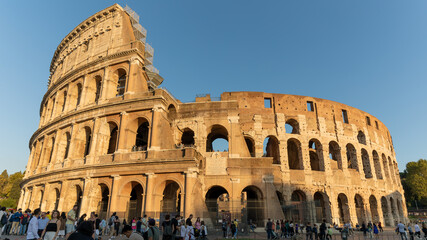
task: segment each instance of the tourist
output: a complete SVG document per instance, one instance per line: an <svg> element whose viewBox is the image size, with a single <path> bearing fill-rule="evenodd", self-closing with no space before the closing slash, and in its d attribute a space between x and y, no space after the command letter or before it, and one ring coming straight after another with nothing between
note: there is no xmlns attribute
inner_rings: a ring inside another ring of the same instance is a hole
<svg viewBox="0 0 427 240"><path fill-rule="evenodd" d="M223 234L223 238L227 238L228 237L227 234L227 222L224 218L222 221L222 228Z"/></svg>
<svg viewBox="0 0 427 240"><path fill-rule="evenodd" d="M28 213L26 211L22 216L20 220L20 226L19 235L24 235L26 231L28 223L29 223L30 217Z"/></svg>
<svg viewBox="0 0 427 240"><path fill-rule="evenodd" d="M110 218L108 222L108 225L110 229L109 232L110 232L110 236L113 236L115 227L114 225L116 214L116 212L114 212Z"/></svg>
<svg viewBox="0 0 427 240"><path fill-rule="evenodd" d="M179 227L180 215L176 215L171 221L173 230L173 235L175 240L178 238L179 238Z"/></svg>
<svg viewBox="0 0 427 240"><path fill-rule="evenodd" d="M414 226L415 236L417 236L417 238L421 238L421 230L418 224L418 222L416 222Z"/></svg>
<svg viewBox="0 0 427 240"><path fill-rule="evenodd" d="M399 232L401 239L401 240L406 239L404 240L408 240L406 233L405 226L401 221L398 225L397 223L397 229L396 227L397 232Z"/></svg>
<svg viewBox="0 0 427 240"><path fill-rule="evenodd" d="M367 227L365 223L366 222L362 222L361 229L361 231L363 231L364 238L365 237L367 236Z"/></svg>
<svg viewBox="0 0 427 240"><path fill-rule="evenodd" d="M135 231L136 233L136 224L137 220L135 216L132 220L131 227L134 233Z"/></svg>
<svg viewBox="0 0 427 240"><path fill-rule="evenodd" d="M196 239L194 235L194 229L192 225L191 226L191 221L187 222L187 220L184 228L181 228L181 235L183 238L183 240L192 240Z"/></svg>
<svg viewBox="0 0 427 240"><path fill-rule="evenodd" d="M380 232L383 232L383 230L381 222L378 222L378 227Z"/></svg>
<svg viewBox="0 0 427 240"><path fill-rule="evenodd" d="M192 222L193 214L190 214L186 221L186 225L188 225L192 226L193 225Z"/></svg>
<svg viewBox="0 0 427 240"><path fill-rule="evenodd" d="M162 223L162 239L165 240L172 240L173 234L173 228L172 223L170 219L170 215L168 213L166 216L165 214L165 219Z"/></svg>
<svg viewBox="0 0 427 240"><path fill-rule="evenodd" d="M144 214L142 219L141 222L141 229L144 239L147 240L148 238L148 227L149 229L147 216L148 215Z"/></svg>
<svg viewBox="0 0 427 240"><path fill-rule="evenodd" d="M148 223L149 225L148 236L148 240L159 240L160 238L160 231L158 227L156 225L156 221L153 219L149 219Z"/></svg>
<svg viewBox="0 0 427 240"><path fill-rule="evenodd" d="M312 229L314 237L315 240L319 239L318 238L318 228L316 224L314 224Z"/></svg>
<svg viewBox="0 0 427 240"><path fill-rule="evenodd" d="M88 221L84 221L78 225L76 231L71 234L68 238L68 240L94 240L92 237L94 233L93 224L93 223Z"/></svg>
<svg viewBox="0 0 427 240"><path fill-rule="evenodd" d="M136 232L141 233L141 229L142 223L141 219L143 218L139 217L137 218L136 227Z"/></svg>
<svg viewBox="0 0 427 240"><path fill-rule="evenodd" d="M28 229L27 232L27 240L37 240L41 237L38 234L38 218L40 214L40 209L35 209L32 217L29 223Z"/></svg>
<svg viewBox="0 0 427 240"><path fill-rule="evenodd" d="M2 235L2 231L3 227L7 224L8 219L7 218L7 214L6 209L5 207L1 207L0 210L0 238Z"/></svg>
<svg viewBox="0 0 427 240"><path fill-rule="evenodd" d="M267 233L267 239L272 239L272 235L273 223L269 217L266 224L266 229L265 229Z"/></svg>
<svg viewBox="0 0 427 240"><path fill-rule="evenodd" d="M78 208L77 204L72 207L74 208L70 210L67 215L66 228L66 236L65 238L67 239L71 233L75 230L75 225L74 225L77 219L76 216Z"/></svg>
<svg viewBox="0 0 427 240"><path fill-rule="evenodd" d="M22 210L20 207L17 212L12 215L12 225L10 234L17 235L19 234L19 227L21 218L23 214L22 215Z"/></svg>
<svg viewBox="0 0 427 240"><path fill-rule="evenodd" d="M107 221L104 219L103 218L100 222L99 226L100 234L101 235L106 235L105 230L106 232L107 226L106 228L107 224Z"/></svg>
<svg viewBox="0 0 427 240"><path fill-rule="evenodd" d="M47 225L50 220L46 217L46 213L44 212L42 212L40 218L38 220L38 234L41 238L42 236L42 234Z"/></svg>
<svg viewBox="0 0 427 240"><path fill-rule="evenodd" d="M61 222L59 214L59 212L55 210L56 211L53 211L51 216L51 220L50 221L47 217L45 218L49 220L41 235L40 236L45 240L55 240L59 234L60 226L61 226Z"/></svg>
<svg viewBox="0 0 427 240"><path fill-rule="evenodd" d="M185 239L187 235L187 227L185 223L185 221L183 218L180 222L180 240L185 240Z"/></svg>
<svg viewBox="0 0 427 240"><path fill-rule="evenodd" d="M427 239L427 224L424 222L422 225L422 230L424 234L424 238Z"/></svg>
<svg viewBox="0 0 427 240"><path fill-rule="evenodd" d="M195 236L197 239L200 235L201 222L200 217L197 217L196 221L194 225Z"/></svg>
<svg viewBox="0 0 427 240"><path fill-rule="evenodd" d="M204 221L201 221L201 227L200 238L201 240L205 240L208 238L206 238L208 233L207 232L207 228Z"/></svg>
<svg viewBox="0 0 427 240"><path fill-rule="evenodd" d="M50 211L47 211L46 213L46 217L50 220L51 220L51 216Z"/></svg>
<svg viewBox="0 0 427 240"><path fill-rule="evenodd" d="M144 238L138 233L133 230L131 226L127 225L126 224L123 228L122 233L124 235L129 239L134 240L143 240Z"/></svg>
<svg viewBox="0 0 427 240"><path fill-rule="evenodd" d="M294 236L294 225L293 221L290 221L289 228L290 235L291 237Z"/></svg>
<svg viewBox="0 0 427 240"><path fill-rule="evenodd" d="M319 228L319 238L322 240L324 240L326 236L326 232L327 228L326 223L326 219L323 219L322 223Z"/></svg>
<svg viewBox="0 0 427 240"><path fill-rule="evenodd" d="M231 226L232 239L237 239L237 235L238 227L237 229L238 224L237 223L237 219L234 219L236 220L232 221Z"/></svg>
<svg viewBox="0 0 427 240"><path fill-rule="evenodd" d="M408 223L407 228L410 236L410 240L414 240L414 233L411 225L409 224Z"/></svg>
<svg viewBox="0 0 427 240"><path fill-rule="evenodd" d="M79 225L83 222L84 222L87 216L87 214L83 214L78 220L76 225L78 226Z"/></svg>
<svg viewBox="0 0 427 240"><path fill-rule="evenodd" d="M313 235L312 228L310 223L309 221L306 225L306 240L313 240Z"/></svg>
<svg viewBox="0 0 427 240"><path fill-rule="evenodd" d="M342 240L347 240L348 238L348 232L349 234L348 229L349 228L345 227L341 230L341 236Z"/></svg>
<svg viewBox="0 0 427 240"><path fill-rule="evenodd" d="M367 231L369 235L369 238L373 238L373 226L371 222L369 222L367 227L368 227Z"/></svg>
<svg viewBox="0 0 427 240"><path fill-rule="evenodd" d="M332 240L332 237L333 231L331 226L328 226L326 234L326 239L328 240Z"/></svg>
<svg viewBox="0 0 427 240"><path fill-rule="evenodd" d="M62 212L59 219L60 221L60 226L58 234L58 237L65 237L66 219L67 221L65 212Z"/></svg>

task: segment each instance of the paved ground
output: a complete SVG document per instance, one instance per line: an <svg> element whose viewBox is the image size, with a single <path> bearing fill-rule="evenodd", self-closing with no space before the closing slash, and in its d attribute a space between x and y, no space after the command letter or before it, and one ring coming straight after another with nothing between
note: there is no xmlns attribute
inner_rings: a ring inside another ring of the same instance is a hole
<svg viewBox="0 0 427 240"><path fill-rule="evenodd" d="M399 240L400 236L395 234L392 230L388 230L380 234L378 239L385 240ZM238 239L266 239L266 233L260 232L256 232L258 233L251 233L250 235L242 236L238 236ZM362 233L358 232L349 238L349 240L368 240L371 238L365 238ZM2 236L0 239L4 240L5 239L7 238L11 240L26 240L25 236ZM218 239L223 239L221 233L217 232L219 233L213 233L208 236L209 240ZM305 240L305 236L304 234L301 234L294 238L296 240ZM338 233L334 234L332 240L338 240L342 238L340 236ZM115 240L123 240L127 239L126 237L122 236L115 238ZM102 237L102 240L108 240L111 238L107 237ZM416 239L414 240L422 240L420 239L414 238ZM410 240L409 237L408 235L408 240Z"/></svg>

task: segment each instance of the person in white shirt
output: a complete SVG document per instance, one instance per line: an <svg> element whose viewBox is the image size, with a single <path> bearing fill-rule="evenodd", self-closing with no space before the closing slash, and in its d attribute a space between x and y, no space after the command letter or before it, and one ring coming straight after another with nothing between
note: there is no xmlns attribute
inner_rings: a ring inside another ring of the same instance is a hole
<svg viewBox="0 0 427 240"><path fill-rule="evenodd" d="M400 234L401 238L401 240L408 240L406 233L405 225L401 222L397 225L397 228Z"/></svg>
<svg viewBox="0 0 427 240"><path fill-rule="evenodd" d="M27 240L36 240L40 238L40 237L38 234L38 218L40 214L40 209L38 208L39 209L35 209L31 220L30 220L27 232Z"/></svg>
<svg viewBox="0 0 427 240"><path fill-rule="evenodd" d="M421 230L418 224L419 223L415 223L414 227L415 235L416 236L419 238L421 238Z"/></svg>

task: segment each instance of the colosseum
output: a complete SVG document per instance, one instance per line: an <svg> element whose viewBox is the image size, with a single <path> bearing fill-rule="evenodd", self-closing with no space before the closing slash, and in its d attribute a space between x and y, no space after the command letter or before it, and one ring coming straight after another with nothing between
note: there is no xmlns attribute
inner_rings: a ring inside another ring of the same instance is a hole
<svg viewBox="0 0 427 240"><path fill-rule="evenodd" d="M235 218L244 223L251 221L262 227L268 218L292 220L296 222L321 222L324 218L330 223L343 224L349 222L353 224L378 220L389 226L406 219L407 211L391 136L386 126L377 118L358 109L336 102L312 97L258 92L224 92L219 99L211 98L209 94L196 96L195 102L182 102L161 86L163 79L153 64L153 49L146 41L147 32L139 22L139 16L132 9L115 4L93 15L74 28L61 42L55 51L50 67L48 87L40 106L40 124L29 143L30 153L18 207L34 209L67 211L77 204L80 214L95 211L103 218L115 212L124 220L145 214L159 220L166 214L175 214L200 216L212 226L226 219Z"/></svg>

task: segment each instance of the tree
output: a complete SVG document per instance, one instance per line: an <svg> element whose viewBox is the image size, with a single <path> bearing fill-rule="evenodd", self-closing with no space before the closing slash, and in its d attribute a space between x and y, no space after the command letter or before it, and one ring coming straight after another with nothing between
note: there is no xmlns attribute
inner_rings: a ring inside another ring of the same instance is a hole
<svg viewBox="0 0 427 240"><path fill-rule="evenodd" d="M415 207L415 200L417 203L418 207L427 207L427 160L421 159L416 162L411 162L407 163L406 168L402 174L401 172L402 185L405 191L405 196L410 207Z"/></svg>
<svg viewBox="0 0 427 240"><path fill-rule="evenodd" d="M21 192L20 184L22 181L24 174L20 172L17 172L11 175L8 174L6 170L4 170L0 176L0 205L5 207L12 208L16 208L20 197L20 190Z"/></svg>

